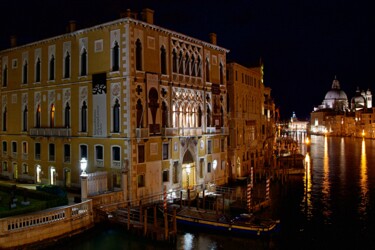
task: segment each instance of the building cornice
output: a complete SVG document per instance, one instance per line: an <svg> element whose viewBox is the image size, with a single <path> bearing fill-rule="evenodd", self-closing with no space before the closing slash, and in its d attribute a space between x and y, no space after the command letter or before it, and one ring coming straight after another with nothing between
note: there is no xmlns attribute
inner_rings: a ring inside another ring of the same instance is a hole
<svg viewBox="0 0 375 250"><path fill-rule="evenodd" d="M114 25L128 24L132 24L155 31L159 32L184 40L206 47L226 53L229 53L229 50L221 47L186 35L155 25L147 23L142 21L127 17L128 18L123 18L101 24L87 28L75 31L61 35L45 39L19 46L10 48L0 51L0 53L10 52L16 50L28 47L37 46L41 44L49 43L53 43L54 41L62 39L81 35L92 31L104 29Z"/></svg>

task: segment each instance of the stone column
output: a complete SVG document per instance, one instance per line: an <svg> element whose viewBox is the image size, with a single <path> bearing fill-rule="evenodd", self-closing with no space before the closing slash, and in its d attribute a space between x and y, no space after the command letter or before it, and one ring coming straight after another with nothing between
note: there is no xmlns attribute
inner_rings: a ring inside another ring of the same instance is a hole
<svg viewBox="0 0 375 250"><path fill-rule="evenodd" d="M88 177L86 173L82 173L81 176L81 201L85 201L87 199L88 193L88 182L87 177Z"/></svg>

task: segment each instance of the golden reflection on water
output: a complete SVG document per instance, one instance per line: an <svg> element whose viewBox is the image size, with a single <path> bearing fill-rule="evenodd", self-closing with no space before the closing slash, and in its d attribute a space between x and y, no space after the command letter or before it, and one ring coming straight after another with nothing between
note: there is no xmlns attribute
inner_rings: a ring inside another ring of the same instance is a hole
<svg viewBox="0 0 375 250"><path fill-rule="evenodd" d="M312 194L311 196L312 190L312 177L311 164L311 160L309 152L306 153L304 164L305 162L305 176L304 181L305 193L304 197L305 209L306 209L305 213L308 219L309 218L312 216L312 201L311 203Z"/></svg>
<svg viewBox="0 0 375 250"><path fill-rule="evenodd" d="M360 174L360 178L361 198L361 203L359 207L360 212L365 212L366 206L368 202L368 195L367 197L368 189L368 178L367 167L366 148L365 140L364 137L362 141L361 154Z"/></svg>
<svg viewBox="0 0 375 250"><path fill-rule="evenodd" d="M328 145L328 141L327 136L325 136L324 141L324 145L323 166L323 171L322 186L322 190L323 214L326 220L330 218L331 211L330 208L330 190L329 169L329 162ZM328 221L325 222L328 223Z"/></svg>

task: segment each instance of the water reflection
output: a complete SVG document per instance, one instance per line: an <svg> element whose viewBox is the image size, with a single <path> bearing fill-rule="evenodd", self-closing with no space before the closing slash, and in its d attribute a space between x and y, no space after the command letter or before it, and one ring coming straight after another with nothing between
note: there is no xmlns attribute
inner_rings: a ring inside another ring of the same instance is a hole
<svg viewBox="0 0 375 250"><path fill-rule="evenodd" d="M369 199L368 194L368 183L367 166L366 149L366 145L364 137L362 140L361 155L360 174L360 183L361 195L360 193L361 201L359 207L359 213L361 218L364 219L362 218L366 216L366 208L369 201L367 200Z"/></svg>
<svg viewBox="0 0 375 250"><path fill-rule="evenodd" d="M308 219L312 217L312 201L311 203L312 195L312 179L311 164L311 160L309 152L307 152L305 158L304 165L305 163L305 171L304 186L305 190L304 195L304 202L303 200L305 210L306 218Z"/></svg>
<svg viewBox="0 0 375 250"><path fill-rule="evenodd" d="M329 176L330 172L329 165L328 142L328 139L326 135L324 138L324 145L323 166L323 173L322 188L322 192L323 212L324 220L326 224L330 223L330 217L331 213L330 204L330 181Z"/></svg>

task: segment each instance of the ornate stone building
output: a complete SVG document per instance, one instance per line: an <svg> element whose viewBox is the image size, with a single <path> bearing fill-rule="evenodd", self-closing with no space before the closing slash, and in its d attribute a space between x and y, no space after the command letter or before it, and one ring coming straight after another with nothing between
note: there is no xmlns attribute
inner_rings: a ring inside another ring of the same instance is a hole
<svg viewBox="0 0 375 250"><path fill-rule="evenodd" d="M328 91L321 105L315 108L311 115L311 119L310 130L312 134L324 134L338 136L351 136L358 137L375 138L375 122L374 109L372 106L372 95L370 90L364 91L360 91L358 87L355 95L350 100L350 107L346 93L342 90L341 90L339 82L336 78L333 81L331 90Z"/></svg>
<svg viewBox="0 0 375 250"><path fill-rule="evenodd" d="M228 114L229 120L230 140L228 146L228 161L232 170L230 174L231 179L242 179L247 177L250 173L251 167L258 168L272 165L272 153L273 145L276 133L275 122L277 118L274 101L271 97L271 89L264 86L263 77L263 65L258 67L248 68L236 63L227 63L228 105Z"/></svg>
<svg viewBox="0 0 375 250"><path fill-rule="evenodd" d="M107 171L111 189L124 188L131 199L162 192L164 188L171 189L201 187L208 182L226 183L227 174L227 118L226 55L229 51L216 45L216 34L210 34L211 42L206 42L154 25L152 9L144 9L137 20L135 13L128 11L118 20L79 30L71 22L69 33L0 51L1 78L1 129L0 136L2 144L0 177L73 187L80 185L80 160L85 157L88 161L88 172ZM121 187L121 183L127 183L127 187Z"/></svg>

